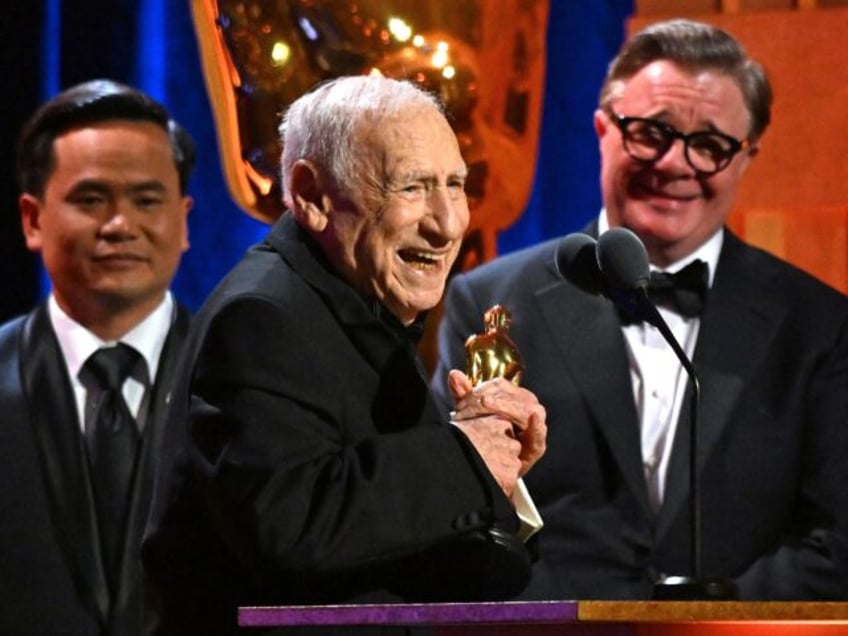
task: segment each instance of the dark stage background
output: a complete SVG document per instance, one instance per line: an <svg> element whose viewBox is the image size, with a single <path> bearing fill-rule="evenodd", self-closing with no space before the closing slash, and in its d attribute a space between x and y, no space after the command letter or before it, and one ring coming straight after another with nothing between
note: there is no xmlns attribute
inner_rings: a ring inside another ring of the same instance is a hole
<svg viewBox="0 0 848 636"><path fill-rule="evenodd" d="M14 172L14 145L20 125L42 100L72 84L97 77L107 77L139 86L167 104L175 118L187 128L198 144L199 162L189 190L196 202L190 217L191 249L184 257L174 287L176 296L191 308L197 308L211 289L251 243L262 237L268 227L239 210L230 198L221 169L213 122L201 71L188 0L26 0L6 3L0 23L0 61L5 88L0 113L0 280L4 281L0 303L0 321L30 309L47 291L37 259L24 248L16 203L17 191ZM526 212L514 226L498 236L500 254L581 228L599 210L598 151L591 118L606 65L622 42L626 20L633 11L633 0L550 0L547 40L547 70L543 118L535 184Z"/></svg>

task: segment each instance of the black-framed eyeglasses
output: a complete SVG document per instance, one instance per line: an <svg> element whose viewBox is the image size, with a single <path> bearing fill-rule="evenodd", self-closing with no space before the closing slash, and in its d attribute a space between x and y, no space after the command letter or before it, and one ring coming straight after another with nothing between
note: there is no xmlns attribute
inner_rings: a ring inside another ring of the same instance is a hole
<svg viewBox="0 0 848 636"><path fill-rule="evenodd" d="M750 140L741 140L717 131L698 131L691 133L684 133L663 122L649 118L620 116L611 110L607 110L609 115L622 134L624 149L632 158L647 164L655 163L666 154L676 139L681 139L684 144L684 155L689 165L701 175L709 176L719 172L728 166L736 154L750 146Z"/></svg>

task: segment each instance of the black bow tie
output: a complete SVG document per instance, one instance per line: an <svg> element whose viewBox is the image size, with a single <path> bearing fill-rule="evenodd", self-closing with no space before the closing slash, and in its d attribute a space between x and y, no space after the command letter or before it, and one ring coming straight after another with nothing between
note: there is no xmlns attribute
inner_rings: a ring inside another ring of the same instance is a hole
<svg viewBox="0 0 848 636"><path fill-rule="evenodd" d="M648 295L658 306L662 306L676 312L685 317L695 317L700 315L704 309L708 285L709 266L703 260L696 260L674 274L657 271L652 271L648 288Z"/></svg>

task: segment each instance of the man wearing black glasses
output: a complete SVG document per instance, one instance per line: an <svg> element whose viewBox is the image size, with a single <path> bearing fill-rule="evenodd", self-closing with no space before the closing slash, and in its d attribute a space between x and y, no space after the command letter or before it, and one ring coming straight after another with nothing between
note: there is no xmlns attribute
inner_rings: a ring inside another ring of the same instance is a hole
<svg viewBox="0 0 848 636"><path fill-rule="evenodd" d="M440 329L440 361L433 379L437 392L446 397L446 370L463 365L463 339L479 329L481 312L497 302L512 312L511 336L525 361L524 383L548 410L548 450L526 482L546 524L537 537L539 554L527 598L650 599L670 575L726 579L742 599L848 599L848 535L844 524L848 508L848 299L790 265L741 242L725 226L739 181L755 156L770 117L771 88L763 70L728 33L706 24L677 20L654 24L630 39L609 67L594 120L601 152L602 212L586 232L595 237L614 227L628 227L644 242L652 268L678 274L697 284L685 303L669 304L651 295L665 321L700 378L700 428L696 474L700 483L700 572L694 572L689 476L690 380L657 328L621 314L603 295L592 295L561 278L554 263L559 239L504 257L452 280Z"/></svg>

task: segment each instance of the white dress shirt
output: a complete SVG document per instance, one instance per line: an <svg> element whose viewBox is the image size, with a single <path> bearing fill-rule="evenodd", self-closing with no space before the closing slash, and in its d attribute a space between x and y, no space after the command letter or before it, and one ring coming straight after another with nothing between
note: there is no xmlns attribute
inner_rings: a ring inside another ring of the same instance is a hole
<svg viewBox="0 0 848 636"><path fill-rule="evenodd" d="M656 512L664 499L666 475L688 377L673 350L657 328L644 322L622 326L629 357L631 378L640 425L643 468L651 505ZM697 340L700 323L699 317L685 318L670 308L658 307L660 313L683 350L691 361ZM723 240L723 230L720 229L694 252L662 269L670 273L675 273L696 259L704 260L709 266L708 284L711 288ZM599 220L599 235L609 228L606 211L602 211ZM652 270L659 269L651 265Z"/></svg>
<svg viewBox="0 0 848 636"><path fill-rule="evenodd" d="M123 392L128 407L138 423L139 431L143 430L145 407L149 398L147 389L153 385L158 369L160 357L173 319L174 305L172 296L169 291L158 307L140 323L119 340L131 346L141 354L146 364L146 372L135 373L124 383ZM49 317L59 343L73 389L81 431L85 430L86 412L91 406L87 391L79 378L79 374L87 359L100 347L114 345L116 341L104 341L74 320L63 311L51 293L47 304Z"/></svg>

